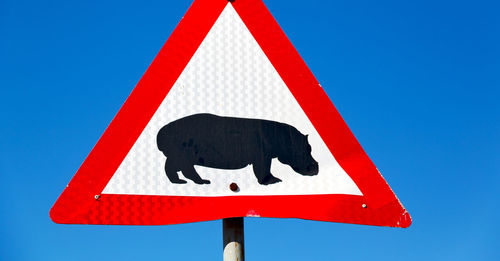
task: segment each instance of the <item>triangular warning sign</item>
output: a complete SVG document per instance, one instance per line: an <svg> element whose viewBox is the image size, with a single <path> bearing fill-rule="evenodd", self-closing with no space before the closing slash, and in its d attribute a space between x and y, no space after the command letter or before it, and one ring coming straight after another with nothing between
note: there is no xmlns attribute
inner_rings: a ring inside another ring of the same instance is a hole
<svg viewBox="0 0 500 261"><path fill-rule="evenodd" d="M183 223L245 216L288 217L337 222L399 227L408 227L411 223L410 217L356 140L314 77L263 4L260 0L196 0L193 4L99 141L51 210L51 219L58 223L95 224L152 225Z"/></svg>

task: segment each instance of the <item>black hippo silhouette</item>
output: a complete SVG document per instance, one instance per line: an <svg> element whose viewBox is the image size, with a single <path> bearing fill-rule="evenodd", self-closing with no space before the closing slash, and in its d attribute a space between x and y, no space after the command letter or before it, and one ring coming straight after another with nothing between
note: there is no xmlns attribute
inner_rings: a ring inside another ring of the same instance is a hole
<svg viewBox="0 0 500 261"><path fill-rule="evenodd" d="M185 177L198 184L210 184L209 180L202 179L196 171L194 165L220 169L240 169L252 164L254 173L259 184L266 185L276 183L282 180L273 176L270 171L272 158L277 158L282 163L291 166L296 173L309 176L317 175L319 171L319 165L311 155L311 147L308 142L307 136L300 133L295 127L282 123L268 120L226 117L209 114L195 114L174 121L161 128L157 135L157 147L167 157L165 165L166 176L172 183L181 184L188 182L180 179L177 172L181 171Z"/></svg>

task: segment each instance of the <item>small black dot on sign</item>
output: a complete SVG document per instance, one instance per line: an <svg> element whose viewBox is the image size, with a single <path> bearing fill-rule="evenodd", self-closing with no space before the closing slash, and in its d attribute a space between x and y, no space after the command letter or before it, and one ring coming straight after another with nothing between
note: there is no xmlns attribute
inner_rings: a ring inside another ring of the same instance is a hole
<svg viewBox="0 0 500 261"><path fill-rule="evenodd" d="M239 188L237 184L235 183L231 183L229 187L231 191L236 192L240 189Z"/></svg>

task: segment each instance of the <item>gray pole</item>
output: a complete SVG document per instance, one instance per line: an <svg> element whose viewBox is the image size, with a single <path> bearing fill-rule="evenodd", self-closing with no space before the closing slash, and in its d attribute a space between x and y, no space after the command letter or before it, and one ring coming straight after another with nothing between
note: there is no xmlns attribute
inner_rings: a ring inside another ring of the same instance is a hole
<svg viewBox="0 0 500 261"><path fill-rule="evenodd" d="M227 218L222 220L223 226L223 261L244 261L244 220L242 216L237 218Z"/></svg>

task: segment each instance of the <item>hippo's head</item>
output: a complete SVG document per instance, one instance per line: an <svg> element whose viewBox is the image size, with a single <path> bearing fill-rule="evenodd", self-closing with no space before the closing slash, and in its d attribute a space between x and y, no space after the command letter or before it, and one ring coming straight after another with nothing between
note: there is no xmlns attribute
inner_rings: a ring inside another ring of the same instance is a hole
<svg viewBox="0 0 500 261"><path fill-rule="evenodd" d="M291 166L294 171L300 174L309 176L318 175L319 169L318 162L312 157L311 153L312 149L308 141L308 135L303 135L299 133L292 136L290 142L286 148L286 152L278 156L278 160L283 163Z"/></svg>

